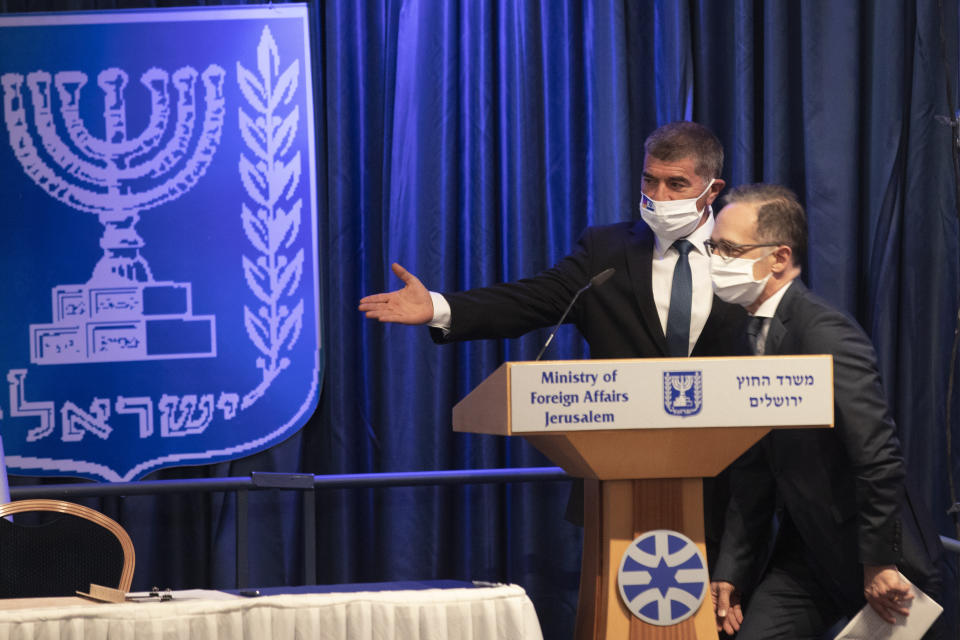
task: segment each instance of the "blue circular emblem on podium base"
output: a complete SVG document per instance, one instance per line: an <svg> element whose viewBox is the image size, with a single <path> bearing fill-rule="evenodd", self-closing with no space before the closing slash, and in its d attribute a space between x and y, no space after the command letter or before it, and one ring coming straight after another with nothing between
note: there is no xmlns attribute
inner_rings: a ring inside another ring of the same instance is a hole
<svg viewBox="0 0 960 640"><path fill-rule="evenodd" d="M679 623L694 614L699 608L707 592L708 574L704 557L694 542L681 533L668 530L652 530L636 538L628 547L621 560L618 576L618 584L620 595L628 609L637 617L653 625L667 626Z"/></svg>

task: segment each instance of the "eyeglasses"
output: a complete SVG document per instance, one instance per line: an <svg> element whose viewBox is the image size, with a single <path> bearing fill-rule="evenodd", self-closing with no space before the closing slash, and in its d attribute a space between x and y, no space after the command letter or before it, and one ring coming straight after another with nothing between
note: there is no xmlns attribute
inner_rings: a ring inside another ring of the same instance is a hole
<svg viewBox="0 0 960 640"><path fill-rule="evenodd" d="M740 257L746 252L756 248L769 247L777 247L786 243L770 243L739 244L721 240L715 243L712 239L704 240L704 246L709 256L717 255L726 263Z"/></svg>

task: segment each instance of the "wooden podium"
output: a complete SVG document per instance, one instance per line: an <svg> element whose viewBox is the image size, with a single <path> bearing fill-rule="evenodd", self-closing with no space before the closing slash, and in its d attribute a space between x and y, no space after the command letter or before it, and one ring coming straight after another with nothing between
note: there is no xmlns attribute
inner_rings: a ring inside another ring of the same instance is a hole
<svg viewBox="0 0 960 640"><path fill-rule="evenodd" d="M561 361L504 363L453 408L454 431L504 435L521 435L555 463L585 481L585 523L576 640L718 639L709 591L694 614L681 622L667 626L654 625L632 614L623 601L617 581L622 556L638 534L662 528L681 533L697 544L705 559L702 478L715 476L773 428L831 427L833 423L832 357L828 356L793 356L785 357L712 358Z"/></svg>

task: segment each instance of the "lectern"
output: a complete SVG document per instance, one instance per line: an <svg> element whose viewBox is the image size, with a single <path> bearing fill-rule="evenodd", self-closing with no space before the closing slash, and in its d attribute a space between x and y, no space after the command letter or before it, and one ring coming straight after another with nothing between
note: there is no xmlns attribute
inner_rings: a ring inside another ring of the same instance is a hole
<svg viewBox="0 0 960 640"><path fill-rule="evenodd" d="M772 428L833 427L832 357L810 356L562 361L505 363L453 408L454 431L522 436L570 474L585 479L585 523L576 640L717 639L711 596L701 591L702 601L674 623L671 614L684 608L681 599L671 600L671 590L652 588L630 599L645 584L655 584L654 575L680 576L668 557L661 557L659 567L646 572L635 567L628 588L618 576L635 539L648 532L677 532L695 544L705 559L702 478L715 476ZM640 603L648 614L633 612Z"/></svg>

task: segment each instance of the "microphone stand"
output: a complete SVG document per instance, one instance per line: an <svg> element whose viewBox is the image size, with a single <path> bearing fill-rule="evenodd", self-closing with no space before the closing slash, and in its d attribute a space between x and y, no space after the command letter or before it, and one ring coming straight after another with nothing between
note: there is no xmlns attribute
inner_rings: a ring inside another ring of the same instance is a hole
<svg viewBox="0 0 960 640"><path fill-rule="evenodd" d="M534 360L539 361L567 316L573 307L576 301L581 294L592 286L596 285L599 286L608 280L615 272L615 268L609 268L592 277L588 283L577 291L563 313L558 323L555 325L548 338Z"/></svg>

